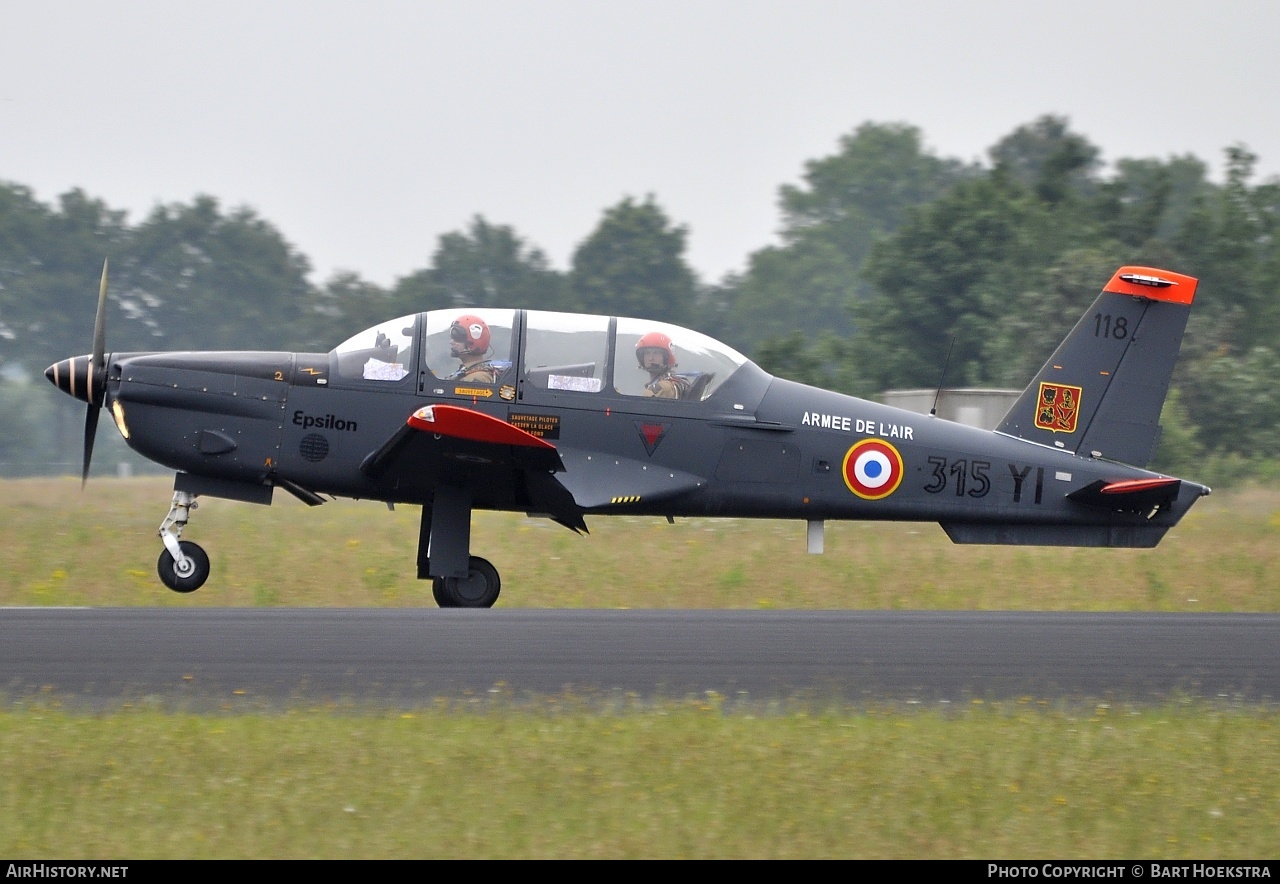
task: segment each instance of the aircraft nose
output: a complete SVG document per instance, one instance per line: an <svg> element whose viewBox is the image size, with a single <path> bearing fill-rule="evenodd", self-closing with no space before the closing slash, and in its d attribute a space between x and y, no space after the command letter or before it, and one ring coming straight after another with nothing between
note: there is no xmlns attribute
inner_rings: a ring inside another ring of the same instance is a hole
<svg viewBox="0 0 1280 884"><path fill-rule="evenodd" d="M101 404L100 391L95 391L93 382L92 356L86 355L62 360L51 365L45 370L45 375L58 389L75 398L90 404Z"/></svg>

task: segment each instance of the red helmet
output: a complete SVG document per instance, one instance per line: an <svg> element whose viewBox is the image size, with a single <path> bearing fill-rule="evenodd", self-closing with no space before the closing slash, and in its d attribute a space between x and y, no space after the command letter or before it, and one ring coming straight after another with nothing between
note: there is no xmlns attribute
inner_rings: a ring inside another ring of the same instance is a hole
<svg viewBox="0 0 1280 884"><path fill-rule="evenodd" d="M490 331L488 325L478 316L467 314L458 317L453 323L450 329L451 347L456 354L482 354L488 351L491 339Z"/></svg>
<svg viewBox="0 0 1280 884"><path fill-rule="evenodd" d="M644 368L643 353L645 349L657 349L662 351L666 369L676 368L677 364L670 336L660 332L649 332L640 338L636 345L636 356L639 367Z"/></svg>

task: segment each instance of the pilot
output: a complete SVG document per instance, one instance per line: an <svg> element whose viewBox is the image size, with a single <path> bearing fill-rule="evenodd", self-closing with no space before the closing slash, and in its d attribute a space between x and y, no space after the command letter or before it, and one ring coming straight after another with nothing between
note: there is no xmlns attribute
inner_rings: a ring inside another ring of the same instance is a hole
<svg viewBox="0 0 1280 884"><path fill-rule="evenodd" d="M680 399L685 397L689 391L690 383L688 379L673 372L677 364L670 337L660 332L649 332L639 339L636 346L636 356L639 367L649 373L650 379L644 388L646 396L661 398Z"/></svg>
<svg viewBox="0 0 1280 884"><path fill-rule="evenodd" d="M495 384L501 372L498 366L485 359L490 349L491 335L488 325L478 316L468 314L459 316L452 324L450 331L450 354L461 361L459 368L445 379L472 383Z"/></svg>

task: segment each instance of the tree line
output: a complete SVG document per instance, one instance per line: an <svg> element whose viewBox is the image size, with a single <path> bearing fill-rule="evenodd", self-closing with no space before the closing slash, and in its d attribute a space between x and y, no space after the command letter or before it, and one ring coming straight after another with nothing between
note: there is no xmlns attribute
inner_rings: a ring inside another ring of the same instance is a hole
<svg viewBox="0 0 1280 884"><path fill-rule="evenodd" d="M840 138L835 153L806 162L799 182L779 187L780 240L749 255L745 271L717 281L700 280L685 258L688 228L672 221L653 195L628 197L605 210L562 271L514 229L476 215L464 229L440 235L424 267L383 288L347 271L313 285L309 260L251 208L224 209L213 196L156 208L138 224L77 188L46 206L21 184L0 182L0 458L6 472L43 471L79 448L78 426L38 373L59 358L88 351L98 267L110 256L109 345L113 350L238 349L325 351L348 335L389 316L452 306L512 306L645 317L694 327L733 345L778 375L871 398L884 389L937 385L947 352L946 385L1022 387L1119 265L1143 263L1197 276L1201 282L1167 408L1157 466L1223 482L1273 469L1280 454L1280 180L1255 181L1256 156L1239 144L1226 148L1224 181L1211 182L1205 162L1191 155L1120 160L1105 168L1099 149L1061 117L1046 115L1014 130L989 149L986 162L964 162L930 152L918 127L867 122Z"/></svg>

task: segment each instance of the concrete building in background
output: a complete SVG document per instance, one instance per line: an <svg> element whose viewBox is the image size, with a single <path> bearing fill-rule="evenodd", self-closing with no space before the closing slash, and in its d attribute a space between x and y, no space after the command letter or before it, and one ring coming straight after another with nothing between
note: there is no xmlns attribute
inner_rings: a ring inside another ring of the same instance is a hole
<svg viewBox="0 0 1280 884"><path fill-rule="evenodd" d="M1021 390L966 388L945 388L939 391L935 388L920 389L892 390L881 393L881 399L885 404L922 414L929 414L934 407L935 399L937 403L936 415L941 418L992 431L997 426L1021 393Z"/></svg>

